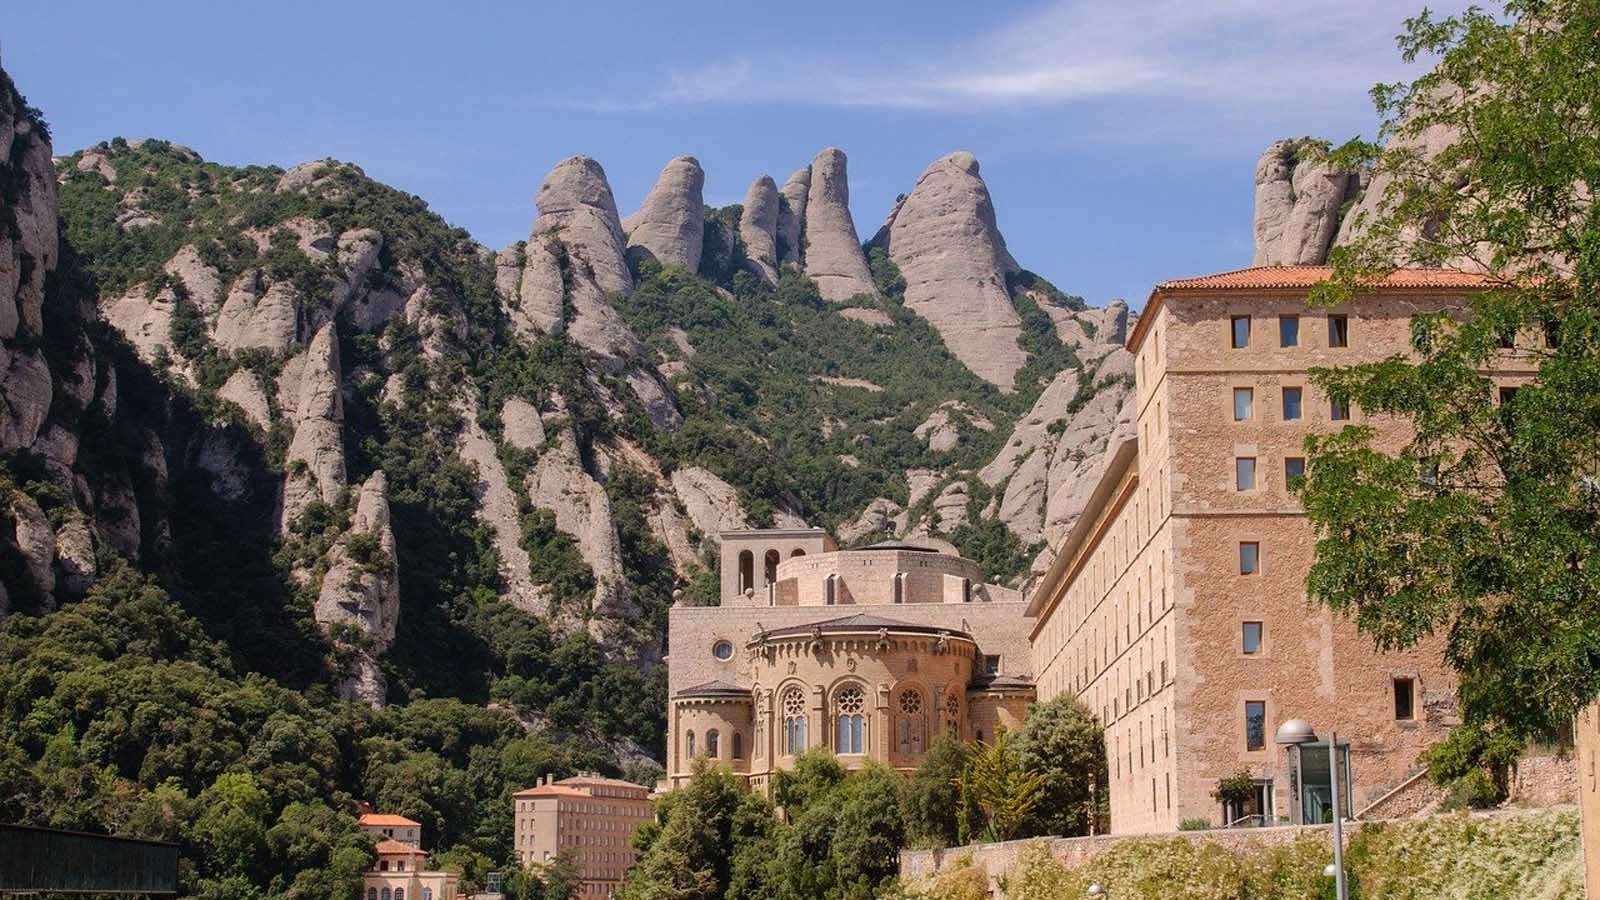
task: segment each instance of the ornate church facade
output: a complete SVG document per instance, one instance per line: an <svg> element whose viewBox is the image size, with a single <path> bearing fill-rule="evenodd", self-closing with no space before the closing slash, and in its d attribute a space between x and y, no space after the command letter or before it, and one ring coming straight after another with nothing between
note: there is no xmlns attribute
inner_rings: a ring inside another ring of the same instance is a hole
<svg viewBox="0 0 1600 900"><path fill-rule="evenodd" d="M997 727L1018 728L1034 693L1025 606L1017 591L983 583L979 565L936 547L889 541L862 549L840 550L820 528L729 531L720 535L722 584L720 606L674 606L669 615L669 683L667 787L688 781L695 759L703 757L747 778L754 790L770 792L771 776L811 748L828 748L846 768L858 768L870 759L907 772L917 766L937 735L949 732L964 740L991 739Z"/></svg>

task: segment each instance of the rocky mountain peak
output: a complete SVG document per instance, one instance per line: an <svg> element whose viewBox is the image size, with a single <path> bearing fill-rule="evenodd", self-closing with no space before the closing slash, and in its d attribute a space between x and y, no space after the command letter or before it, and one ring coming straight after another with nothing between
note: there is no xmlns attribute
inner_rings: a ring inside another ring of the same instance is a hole
<svg viewBox="0 0 1600 900"><path fill-rule="evenodd" d="M533 229L534 237L555 232L569 251L586 268L596 284L604 291L625 292L633 287L625 256L626 242L611 189L602 166L590 157L580 155L567 158L556 165L541 184L536 200L538 213Z"/></svg>
<svg viewBox="0 0 1600 900"><path fill-rule="evenodd" d="M703 246L704 205L702 197L705 175L698 161L693 156L678 156L666 165L639 210L621 223L627 238L627 255L630 261L646 258L653 259L664 265L678 266L694 272L698 269Z"/></svg>
<svg viewBox="0 0 1600 900"><path fill-rule="evenodd" d="M1026 353L1018 344L1022 323L1011 302L1006 277L1019 270L999 231L992 200L979 171L978 161L970 152L958 151L934 161L922 174L912 191L898 204L877 238L906 279L905 304L932 323L954 355L979 376L1007 391L1013 387L1015 373L1026 363Z"/></svg>
<svg viewBox="0 0 1600 900"><path fill-rule="evenodd" d="M777 280L778 252L778 234L781 206L777 185L770 175L761 175L749 187L743 204L739 226L739 235L745 246L747 263L752 272L769 284L775 284Z"/></svg>
<svg viewBox="0 0 1600 900"><path fill-rule="evenodd" d="M830 301L842 301L858 294L876 295L877 291L850 213L846 154L837 148L827 148L818 153L810 166L809 185L804 207L802 235L804 272L815 281L823 298Z"/></svg>
<svg viewBox="0 0 1600 900"><path fill-rule="evenodd" d="M1308 138L1275 141L1259 158L1255 173L1255 250L1253 265L1306 265L1323 263L1338 231L1346 200L1351 198L1359 185L1353 173L1333 169L1322 156L1317 142Z"/></svg>

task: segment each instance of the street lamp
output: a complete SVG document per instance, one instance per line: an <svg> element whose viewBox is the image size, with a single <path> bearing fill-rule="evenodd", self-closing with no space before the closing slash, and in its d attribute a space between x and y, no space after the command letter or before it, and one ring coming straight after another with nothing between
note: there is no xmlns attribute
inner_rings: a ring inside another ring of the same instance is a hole
<svg viewBox="0 0 1600 900"><path fill-rule="evenodd" d="M1348 894L1343 860L1341 811L1340 806L1339 758L1336 732L1330 731L1329 743L1330 785L1332 797L1332 837L1334 861L1324 872L1335 877L1336 900L1348 900ZM1276 732L1275 741L1280 745L1297 747L1317 742L1317 736L1309 723L1302 719L1295 718L1284 722Z"/></svg>

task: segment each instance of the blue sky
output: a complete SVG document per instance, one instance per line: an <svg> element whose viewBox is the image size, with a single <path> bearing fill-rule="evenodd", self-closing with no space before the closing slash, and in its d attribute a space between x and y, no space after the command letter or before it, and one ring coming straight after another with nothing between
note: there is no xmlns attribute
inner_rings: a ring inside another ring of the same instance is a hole
<svg viewBox="0 0 1600 900"><path fill-rule="evenodd" d="M0 26L0 61L51 122L59 154L117 136L173 139L220 163L285 165L328 155L358 163L371 176L421 196L446 218L495 248L528 235L536 187L555 162L579 152L603 163L624 214L636 207L666 160L684 152L699 158L707 172L706 201L714 206L740 201L752 178L767 172L780 182L827 145L849 154L853 213L863 239L874 233L897 193L909 191L928 162L957 148L975 152L994 198L1001 228L1018 262L1097 304L1119 295L1139 306L1155 281L1249 264L1254 159L1272 139L1307 134L1341 139L1376 128L1367 93L1373 82L1405 76L1392 37L1424 0L1062 0L1058 2L816 2L796 4L542 2L95 3L55 0L10 8Z"/></svg>

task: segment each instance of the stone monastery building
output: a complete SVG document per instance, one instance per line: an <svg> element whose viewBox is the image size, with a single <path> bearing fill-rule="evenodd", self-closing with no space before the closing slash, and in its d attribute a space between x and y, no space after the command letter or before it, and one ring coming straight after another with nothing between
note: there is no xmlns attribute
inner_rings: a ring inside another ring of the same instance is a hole
<svg viewBox="0 0 1600 900"><path fill-rule="evenodd" d="M1382 655L1350 619L1309 603L1304 584L1314 553L1314 535L1292 487L1305 473L1304 438L1353 424L1371 426L1380 445L1398 449L1407 437L1400 425L1330 401L1309 379L1310 368L1370 362L1409 352L1412 316L1461 308L1483 279L1442 270L1401 270L1341 307L1312 307L1307 292L1332 274L1326 267L1265 267L1157 285L1126 344L1136 361L1133 437L1113 439L1099 483L1043 578L1025 602L1009 589L983 584L977 565L953 555L899 542L842 551L820 530L739 531L721 535L722 606L674 609L670 615L668 783L683 784L695 757L708 756L768 790L770 775L808 747L829 747L849 768L871 758L903 770L914 768L939 729L976 741L1019 725L1029 703L1066 694L1081 700L1105 725L1112 832L1172 831L1186 818L1218 825L1325 821L1331 812L1328 734L1337 732L1345 815L1399 805L1422 780L1416 756L1456 723L1455 682L1437 642ZM1491 402L1500 402L1537 371L1527 352L1541 336L1519 336L1497 364ZM1219 780L1244 770L1257 781L1250 801L1225 808L1211 796ZM1321 741L1292 751L1274 740L1279 725L1296 718L1308 721Z"/></svg>
<svg viewBox="0 0 1600 900"><path fill-rule="evenodd" d="M1024 604L1015 590L984 584L976 563L927 547L891 541L860 550L840 550L821 529L732 531L720 535L722 586L720 607L674 606L669 615L668 785L676 787L689 779L693 759L704 756L748 777L755 790L770 790L770 775L809 748L826 747L851 769L871 759L908 771L918 766L934 735L946 730L972 741L992 736L997 725L1015 729L1034 697Z"/></svg>

